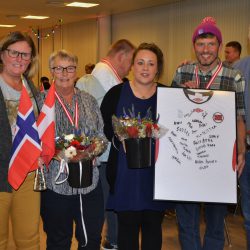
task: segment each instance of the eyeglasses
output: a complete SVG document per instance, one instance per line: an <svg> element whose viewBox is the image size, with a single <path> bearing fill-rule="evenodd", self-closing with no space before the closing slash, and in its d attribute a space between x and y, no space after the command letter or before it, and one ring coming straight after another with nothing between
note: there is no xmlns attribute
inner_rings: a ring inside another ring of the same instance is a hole
<svg viewBox="0 0 250 250"><path fill-rule="evenodd" d="M63 72L65 69L67 73L74 73L76 70L76 66L66 66L68 67L56 66L58 67L54 67L51 69L55 71L53 72L60 74L58 73L63 73Z"/></svg>
<svg viewBox="0 0 250 250"><path fill-rule="evenodd" d="M14 50L10 49L6 49L6 50L8 53L9 57L14 58L20 57L18 56L21 55L21 58L24 60L30 60L32 57L31 53L21 52Z"/></svg>

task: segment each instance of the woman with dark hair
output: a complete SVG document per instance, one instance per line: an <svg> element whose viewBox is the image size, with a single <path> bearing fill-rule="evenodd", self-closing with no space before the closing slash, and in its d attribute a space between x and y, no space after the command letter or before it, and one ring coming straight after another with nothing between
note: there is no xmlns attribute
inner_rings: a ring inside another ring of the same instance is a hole
<svg viewBox="0 0 250 250"><path fill-rule="evenodd" d="M161 226L165 210L170 205L166 202L158 201L153 201L153 189L154 169L155 159L154 161L155 144L152 139L152 167L139 169L129 169L123 145L115 137L112 125L112 116L122 117L124 113L129 114L131 109L136 116L145 117L150 115L152 120L156 121L157 88L159 85L156 81L161 76L163 68L163 54L159 47L154 44L142 43L135 51L133 56L132 63L133 81L126 81L122 84L115 86L108 91L104 98L101 106L104 122L104 131L107 138L113 142L110 153L107 168L107 177L111 187L110 194L107 205L107 209L111 209L117 212L118 218L118 246L119 250L135 250L139 249L139 235L140 229L142 234L141 241L141 249L146 250L160 250L162 243L162 230Z"/></svg>
<svg viewBox="0 0 250 250"><path fill-rule="evenodd" d="M40 192L33 192L34 176L34 171L29 173L24 181L18 189L14 190L8 182L8 172L10 161L12 144L16 127L17 115L22 88L25 87L28 93L32 103L35 116L39 115L35 98L37 92L30 79L34 75L37 64L37 56L35 46L30 36L19 32L13 32L0 41L0 47L1 64L0 81L0 122L1 126L0 133L0 211L1 224L0 229L0 249L6 249L8 244L9 222L9 218L11 221L14 241L17 249L24 250L36 250L40 249L39 242L40 197Z"/></svg>
<svg viewBox="0 0 250 250"><path fill-rule="evenodd" d="M40 91L42 91L42 92L49 89L50 87L50 85L49 78L45 76L42 76L40 79Z"/></svg>

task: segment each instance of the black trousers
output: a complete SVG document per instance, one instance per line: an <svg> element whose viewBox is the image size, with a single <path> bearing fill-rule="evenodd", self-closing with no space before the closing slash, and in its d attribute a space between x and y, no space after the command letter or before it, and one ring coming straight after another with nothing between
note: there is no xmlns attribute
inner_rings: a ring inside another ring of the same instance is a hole
<svg viewBox="0 0 250 250"><path fill-rule="evenodd" d="M141 250L161 250L162 242L162 224L164 213L164 211L161 212L159 211L143 210L145 211L126 211L117 213L118 217L118 246L119 250L139 250L139 233L141 229Z"/></svg>
<svg viewBox="0 0 250 250"><path fill-rule="evenodd" d="M103 195L100 182L96 189L85 195L82 195L82 201L83 216L87 234L88 242L84 248L85 239L82 227L80 204L80 195L61 195L49 190L42 192L41 199L41 215L43 220L44 230L47 235L47 250L70 250L73 233L73 226L75 221L76 227L75 235L78 242L78 249L91 250L100 250L101 234L104 218L104 214Z"/></svg>

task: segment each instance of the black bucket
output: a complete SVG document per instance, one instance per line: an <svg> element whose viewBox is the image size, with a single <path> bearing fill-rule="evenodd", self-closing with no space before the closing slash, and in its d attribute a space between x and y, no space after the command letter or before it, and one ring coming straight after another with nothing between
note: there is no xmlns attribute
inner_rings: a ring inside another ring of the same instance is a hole
<svg viewBox="0 0 250 250"><path fill-rule="evenodd" d="M147 138L133 138L125 139L126 155L127 160L128 168L146 168L151 166L151 138L145 137Z"/></svg>
<svg viewBox="0 0 250 250"><path fill-rule="evenodd" d="M82 176L81 173L80 166L80 162L72 162L68 163L69 171L68 182L71 187L76 188L85 188L90 186L91 184L92 186L93 169L92 160L83 160L82 163Z"/></svg>

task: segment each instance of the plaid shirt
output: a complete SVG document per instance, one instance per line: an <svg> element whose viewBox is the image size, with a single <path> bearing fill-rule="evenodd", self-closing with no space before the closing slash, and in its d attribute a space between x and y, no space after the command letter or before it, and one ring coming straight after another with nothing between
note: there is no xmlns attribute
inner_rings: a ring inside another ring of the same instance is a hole
<svg viewBox="0 0 250 250"><path fill-rule="evenodd" d="M223 65L221 69L211 85L210 89L216 90L235 91L236 93L236 103L237 115L245 116L244 97L244 93L245 81L240 72L240 71L233 69ZM194 64L189 64L179 67L176 72L175 76L172 82L172 87L179 87L188 81L196 81L195 69L198 63L192 63ZM216 66L213 70L209 71L204 74L201 70L198 70L198 75L200 82L200 88L205 89L208 83L215 72L217 68Z"/></svg>

